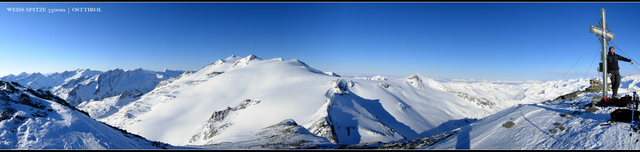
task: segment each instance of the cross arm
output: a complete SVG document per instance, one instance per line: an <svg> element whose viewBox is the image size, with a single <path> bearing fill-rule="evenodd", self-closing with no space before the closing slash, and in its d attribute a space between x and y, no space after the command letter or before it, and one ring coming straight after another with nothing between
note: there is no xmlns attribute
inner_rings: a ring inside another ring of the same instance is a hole
<svg viewBox="0 0 640 152"><path fill-rule="evenodd" d="M590 32L598 35L602 35L603 31L601 28L596 27L592 25L590 25ZM615 40L615 34L614 34L610 32L606 32L606 35L605 36L610 39L613 40Z"/></svg>

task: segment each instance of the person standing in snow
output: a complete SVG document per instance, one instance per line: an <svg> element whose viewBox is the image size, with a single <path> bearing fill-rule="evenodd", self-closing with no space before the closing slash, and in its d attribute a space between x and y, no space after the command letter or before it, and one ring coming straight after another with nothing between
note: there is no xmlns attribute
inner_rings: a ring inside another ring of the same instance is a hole
<svg viewBox="0 0 640 152"><path fill-rule="evenodd" d="M614 48L615 47L611 46L609 48L609 52L607 56L607 71L611 80L612 86L612 98L618 99L617 94L617 93L620 83L621 75L620 77L619 71L618 60L629 62L633 65L633 61L627 58L626 58L614 53Z"/></svg>

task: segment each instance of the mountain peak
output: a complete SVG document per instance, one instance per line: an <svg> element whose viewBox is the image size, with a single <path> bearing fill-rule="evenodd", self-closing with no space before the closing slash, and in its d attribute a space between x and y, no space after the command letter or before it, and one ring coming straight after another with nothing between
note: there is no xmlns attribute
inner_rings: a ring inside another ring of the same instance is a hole
<svg viewBox="0 0 640 152"><path fill-rule="evenodd" d="M28 75L28 73L24 72L23 72L18 75L16 76L20 77Z"/></svg>
<svg viewBox="0 0 640 152"><path fill-rule="evenodd" d="M225 60L223 61L236 60L240 58L240 57L233 55L230 56L226 58L222 60Z"/></svg>
<svg viewBox="0 0 640 152"><path fill-rule="evenodd" d="M250 60L257 58L257 56L253 54L250 54L250 55L245 58L248 58Z"/></svg>
<svg viewBox="0 0 640 152"><path fill-rule="evenodd" d="M251 60L258 59L260 60L260 58L259 58L255 55L252 54L244 58L237 60L236 61L233 66L235 66L239 64L241 64L248 65Z"/></svg>
<svg viewBox="0 0 640 152"><path fill-rule="evenodd" d="M384 81L388 80L388 78L380 75L379 75L372 77L371 80L386 80Z"/></svg>
<svg viewBox="0 0 640 152"><path fill-rule="evenodd" d="M292 119L286 119L282 121L278 124L285 125L291 125L289 126L299 125Z"/></svg>

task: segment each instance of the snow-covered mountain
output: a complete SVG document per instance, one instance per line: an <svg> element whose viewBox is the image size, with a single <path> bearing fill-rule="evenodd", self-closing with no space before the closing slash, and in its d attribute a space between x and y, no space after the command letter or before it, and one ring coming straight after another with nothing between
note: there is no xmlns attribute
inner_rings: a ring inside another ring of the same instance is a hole
<svg viewBox="0 0 640 152"><path fill-rule="evenodd" d="M99 120L145 136L153 140L157 140L177 145L205 145L227 141L238 134L255 131L288 119L294 120L316 135L330 139L331 142L343 144L377 141L391 141L416 138L423 135L438 132L451 124L442 124L452 119L479 118L489 114L486 109L439 89L430 87L427 83L438 83L419 74L393 81L376 81L342 78L330 75L315 69L296 59L285 61L279 58L266 60L251 55L244 58L233 56L213 63L196 72L187 72L179 76L162 82L153 90L127 105L117 112ZM224 110L239 106L246 101L257 101L240 110ZM218 119L212 120L219 113L234 113Z"/></svg>
<svg viewBox="0 0 640 152"><path fill-rule="evenodd" d="M238 135L259 130L286 120L292 120L299 123L315 135L329 139L332 143L343 144L353 144L379 141L385 142L409 140L441 133L465 124L461 121L482 118L519 103L517 98L490 98L482 95L472 96L470 91L456 90L454 83L450 88L445 84L417 73L400 79L389 80L381 76L374 77L376 80L339 77L332 73L317 70L296 59L284 61L280 58L266 60L251 55L244 58L234 56L218 60L194 72L187 72L177 77L160 82L155 89L124 106L116 113L97 120L143 135L149 139L161 141L176 145L208 145L226 142L239 142ZM581 84L570 83L576 85L563 85L558 92L562 94L577 90ZM532 94L532 100L543 98ZM504 96L518 96L509 93ZM490 89L479 87L485 91ZM556 98L548 95L549 99Z"/></svg>
<svg viewBox="0 0 640 152"><path fill-rule="evenodd" d="M176 148L163 142L150 141L140 136L108 125L90 118L88 114L72 106L62 99L52 94L51 92L22 86L15 82L0 81L0 149L159 149Z"/></svg>
<svg viewBox="0 0 640 152"><path fill-rule="evenodd" d="M117 69L104 72L85 69L80 69L73 71L67 71L60 73L53 73L46 76L40 73L34 73L30 74L22 73L16 76L14 75L3 76L0 80L16 82L22 85L40 89L49 90L55 95L60 97L65 100L70 104L88 112L93 117L100 118L115 112L122 106L131 101L137 100L140 96L154 89L157 84L162 81L179 75L185 71L174 71L170 70L158 71L152 71L139 68L134 70L127 70Z"/></svg>

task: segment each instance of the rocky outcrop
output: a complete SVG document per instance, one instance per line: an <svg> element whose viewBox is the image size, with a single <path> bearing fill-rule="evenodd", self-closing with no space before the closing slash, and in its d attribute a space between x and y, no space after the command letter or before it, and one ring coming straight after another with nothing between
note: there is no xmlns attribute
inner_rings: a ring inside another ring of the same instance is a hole
<svg viewBox="0 0 640 152"><path fill-rule="evenodd" d="M496 103L489 100L485 98L478 98L470 95L466 93L454 91L450 89L445 87L441 87L443 90L456 95L457 96L467 101L472 102L484 108L486 107L491 108L495 107L496 105Z"/></svg>
<svg viewBox="0 0 640 152"><path fill-rule="evenodd" d="M574 91L574 92L560 96L554 99L553 101L566 100L572 100L576 99L579 94L586 93L595 93L602 92L602 83L594 79L593 79L591 80L590 81L590 86L586 88L583 90ZM610 86L609 89L611 89ZM609 86L611 85L610 83Z"/></svg>
<svg viewBox="0 0 640 152"><path fill-rule="evenodd" d="M317 145L306 147L298 147L294 149L381 149L379 150L386 149L421 149L427 147L432 146L437 143L443 141L456 134L458 130L447 132L433 135L425 137L419 138L413 140L396 142L388 142L388 143L377 141L366 143L362 143L347 145Z"/></svg>
<svg viewBox="0 0 640 152"><path fill-rule="evenodd" d="M260 100L255 100L247 99L242 101L239 105L233 108L229 107L225 109L219 111L215 111L207 121L203 123L204 132L198 133L192 136L188 143L193 143L199 141L206 141L220 134L223 130L232 125L233 125L232 120L233 118L228 117L231 113L238 112L249 107L260 103Z"/></svg>
<svg viewBox="0 0 640 152"><path fill-rule="evenodd" d="M418 89L422 90L423 84L422 86L421 80L418 76L414 74L414 75L411 76L406 79L407 83L408 83L414 87Z"/></svg>
<svg viewBox="0 0 640 152"><path fill-rule="evenodd" d="M320 137L313 134L303 127L297 124L294 120L290 119L286 119L276 124L253 132L247 133L251 138L247 140L234 143L228 143L226 142L206 145L216 147L216 146L225 147L230 147L233 149L252 149L256 148L279 149L295 149L301 147L307 147L323 145L333 145L325 138Z"/></svg>

